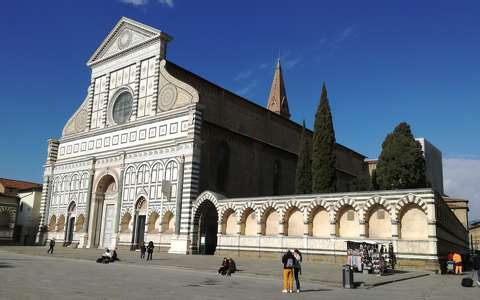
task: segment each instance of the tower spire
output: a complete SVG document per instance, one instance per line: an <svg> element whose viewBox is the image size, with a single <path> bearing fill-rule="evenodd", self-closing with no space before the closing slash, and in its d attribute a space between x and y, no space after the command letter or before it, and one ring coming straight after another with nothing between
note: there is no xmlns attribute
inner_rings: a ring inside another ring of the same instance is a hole
<svg viewBox="0 0 480 300"><path fill-rule="evenodd" d="M287 118L290 118L289 108L287 98L284 81L283 80L280 58L279 56L276 66L274 77L272 83L268 101L267 108L270 110Z"/></svg>

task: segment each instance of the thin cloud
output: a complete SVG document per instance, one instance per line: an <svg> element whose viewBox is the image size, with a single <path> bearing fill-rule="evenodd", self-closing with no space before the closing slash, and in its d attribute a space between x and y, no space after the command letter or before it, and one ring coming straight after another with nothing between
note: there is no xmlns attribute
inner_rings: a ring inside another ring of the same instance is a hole
<svg viewBox="0 0 480 300"><path fill-rule="evenodd" d="M136 6L142 6L148 4L148 0L118 0L122 3L131 5Z"/></svg>
<svg viewBox="0 0 480 300"><path fill-rule="evenodd" d="M174 7L174 0L159 0L159 4L160 3L167 6L171 8Z"/></svg>
<svg viewBox="0 0 480 300"><path fill-rule="evenodd" d="M246 97L252 90L252 89L256 87L258 83L257 81L253 81L249 83L249 84L238 90L236 90L236 93L241 96Z"/></svg>
<svg viewBox="0 0 480 300"><path fill-rule="evenodd" d="M258 69L261 70L265 69L270 65L267 63L263 63L259 65Z"/></svg>
<svg viewBox="0 0 480 300"><path fill-rule="evenodd" d="M350 25L344 29L329 43L329 47L331 48L335 48L339 46L342 43L358 36L358 29L356 25ZM322 39L322 40L324 44L327 40L326 39Z"/></svg>
<svg viewBox="0 0 480 300"><path fill-rule="evenodd" d="M253 73L253 70L245 70L240 72L235 76L234 80L237 81L245 80L251 77Z"/></svg>
<svg viewBox="0 0 480 300"><path fill-rule="evenodd" d="M479 184L480 180L480 158L469 158L469 156L464 157L450 158L443 159L444 173L444 186L446 194L452 197L464 198L469 200L470 216L470 220L480 219L480 188Z"/></svg>
<svg viewBox="0 0 480 300"><path fill-rule="evenodd" d="M292 59L285 59L285 60L282 65L284 69L288 70L292 69L298 65L302 59L300 56L299 56Z"/></svg>

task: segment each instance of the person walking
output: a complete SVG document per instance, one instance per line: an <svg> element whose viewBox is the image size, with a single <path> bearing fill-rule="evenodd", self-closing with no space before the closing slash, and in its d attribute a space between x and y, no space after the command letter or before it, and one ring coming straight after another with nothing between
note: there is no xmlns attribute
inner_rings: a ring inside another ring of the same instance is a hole
<svg viewBox="0 0 480 300"><path fill-rule="evenodd" d="M479 287L480 285L480 254L475 254L473 258L473 264L472 264L474 275L473 273L472 275L472 279L476 272L476 283Z"/></svg>
<svg viewBox="0 0 480 300"><path fill-rule="evenodd" d="M146 247L144 242L143 241L140 247L140 255L141 253L140 257L142 260L145 259Z"/></svg>
<svg viewBox="0 0 480 300"><path fill-rule="evenodd" d="M300 291L300 283L299 276L301 273L301 268L302 256L301 252L297 249L295 249L293 253L294 257L295 257L294 272L294 276L296 288L296 292L299 293Z"/></svg>
<svg viewBox="0 0 480 300"><path fill-rule="evenodd" d="M153 241L151 241L148 243L147 250L147 261L150 260L152 260L152 256L154 247Z"/></svg>
<svg viewBox="0 0 480 300"><path fill-rule="evenodd" d="M289 293L293 292L293 271L295 263L295 258L291 251L289 250L283 255L282 259L283 267L283 288L282 293Z"/></svg>
<svg viewBox="0 0 480 300"><path fill-rule="evenodd" d="M49 248L47 252L48 253L49 253L53 254L55 243L55 239L51 239L49 243Z"/></svg>

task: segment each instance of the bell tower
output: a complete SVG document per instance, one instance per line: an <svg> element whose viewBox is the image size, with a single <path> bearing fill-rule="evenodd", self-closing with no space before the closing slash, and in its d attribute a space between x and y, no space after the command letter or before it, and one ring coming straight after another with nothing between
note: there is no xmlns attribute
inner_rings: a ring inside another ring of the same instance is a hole
<svg viewBox="0 0 480 300"><path fill-rule="evenodd" d="M289 108L286 94L285 85L283 79L281 66L280 59L278 59L275 70L274 78L273 79L269 96L267 107L270 110L286 118L290 118Z"/></svg>

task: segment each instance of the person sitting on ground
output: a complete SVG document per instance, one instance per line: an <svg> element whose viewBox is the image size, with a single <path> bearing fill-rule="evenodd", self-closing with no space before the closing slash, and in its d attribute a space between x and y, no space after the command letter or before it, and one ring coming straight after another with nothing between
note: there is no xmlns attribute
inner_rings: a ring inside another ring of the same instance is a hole
<svg viewBox="0 0 480 300"><path fill-rule="evenodd" d="M117 254L116 247L113 251L112 256L112 262L115 261L120 261Z"/></svg>
<svg viewBox="0 0 480 300"><path fill-rule="evenodd" d="M229 276L236 271L236 265L235 261L231 258L228 258L228 267L226 275Z"/></svg>
<svg viewBox="0 0 480 300"><path fill-rule="evenodd" d="M226 257L224 257L222 263L221 267L219 268L218 273L220 275L226 275L227 271L229 267L228 260Z"/></svg>

